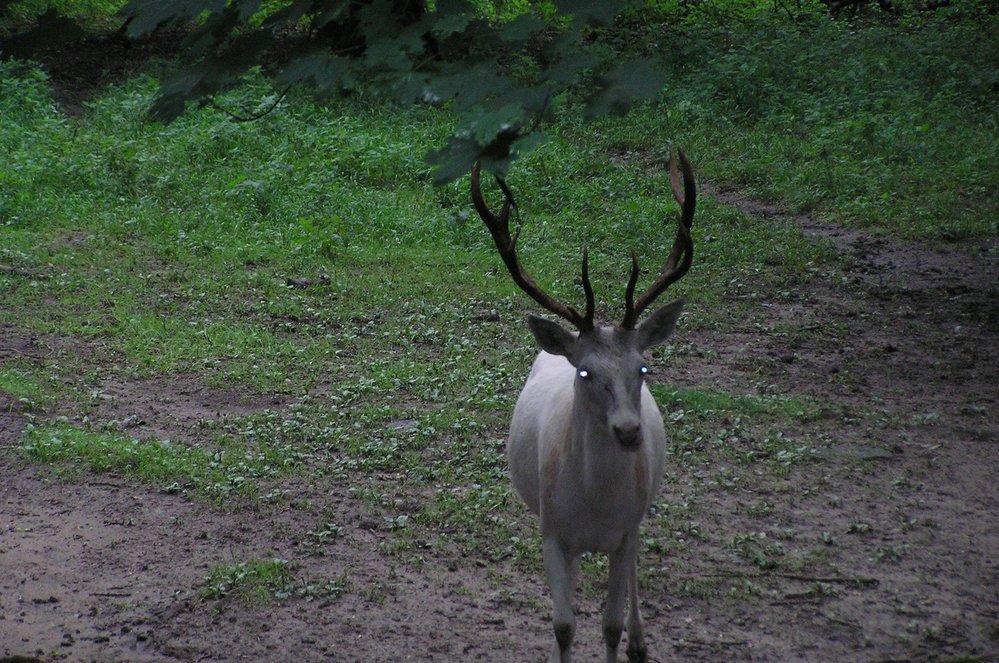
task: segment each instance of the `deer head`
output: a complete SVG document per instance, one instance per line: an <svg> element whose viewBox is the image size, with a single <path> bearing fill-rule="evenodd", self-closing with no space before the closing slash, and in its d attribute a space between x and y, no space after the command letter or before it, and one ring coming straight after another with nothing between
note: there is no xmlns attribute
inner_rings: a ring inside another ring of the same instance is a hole
<svg viewBox="0 0 999 663"><path fill-rule="evenodd" d="M517 235L510 235L509 219L515 204L511 191L501 178L496 179L506 199L498 215L489 210L481 191L479 163L474 166L471 177L471 189L474 206L488 228L500 255L517 285L544 308L569 322L577 330L573 333L557 323L531 315L528 324L540 348L551 354L565 356L577 370L576 393L581 406L589 413L602 413L597 422L625 448L636 448L641 441L640 418L640 392L647 369L643 355L646 350L665 341L672 332L683 306L682 300L677 300L658 309L643 322L638 324L640 316L667 288L685 275L692 263L693 247L690 231L696 204L696 187L691 166L685 155L679 151L679 168L675 156L671 153L670 170L673 193L681 208L676 236L671 250L654 282L635 299L635 291L640 272L636 253L631 251L632 268L625 292L625 310L622 322L615 327L599 326L594 323L595 307L593 290L589 280L587 249L583 249L581 276L586 301L584 313L552 297L541 289L523 267L517 253Z"/></svg>

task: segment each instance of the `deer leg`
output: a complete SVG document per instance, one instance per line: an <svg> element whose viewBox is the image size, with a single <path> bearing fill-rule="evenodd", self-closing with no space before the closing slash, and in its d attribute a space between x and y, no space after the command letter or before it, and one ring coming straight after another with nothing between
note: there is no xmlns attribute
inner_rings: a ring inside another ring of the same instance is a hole
<svg viewBox="0 0 999 663"><path fill-rule="evenodd" d="M554 536L543 540L542 550L544 566L553 602L553 628L556 641L551 658L553 663L571 663L571 647L575 630L575 618L573 612L572 599L576 583L578 569L577 560L568 554Z"/></svg>
<svg viewBox="0 0 999 663"><path fill-rule="evenodd" d="M608 593L603 613L603 633L606 646L606 663L614 663L617 659L617 652L624 626L624 615L625 599L630 579L636 568L637 540L637 532L633 532L625 536L618 549L609 555L609 566Z"/></svg>
<svg viewBox="0 0 999 663"><path fill-rule="evenodd" d="M638 592L637 563L633 561L630 567L628 582L629 588L629 599L628 636L627 655L630 663L647 663L647 649L644 642L643 631L643 624L640 611Z"/></svg>

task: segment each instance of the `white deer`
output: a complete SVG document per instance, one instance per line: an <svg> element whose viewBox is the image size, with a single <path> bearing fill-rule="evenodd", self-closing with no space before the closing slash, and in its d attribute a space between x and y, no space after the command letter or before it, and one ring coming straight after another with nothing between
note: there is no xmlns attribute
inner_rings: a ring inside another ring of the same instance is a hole
<svg viewBox="0 0 999 663"><path fill-rule="evenodd" d="M472 170L471 185L474 207L485 222L515 283L543 307L575 325L575 334L553 322L531 315L528 324L541 349L515 407L508 442L508 461L513 484L530 509L540 516L543 562L553 602L554 662L569 663L576 624L571 601L577 581L579 557L585 552L600 552L609 555L608 594L602 618L607 662L614 663L624 627L625 598L629 599L627 655L630 661L648 661L638 600L637 559L640 523L655 498L664 469L666 438L662 416L644 380L648 370L642 353L665 340L673 330L684 303L680 299L658 309L641 324L636 324L643 310L690 268L693 247L689 231L695 210L696 190L692 167L680 151L681 184L675 157L670 159L672 189L681 209L677 235L669 256L655 282L635 301L634 290L640 272L634 252L623 323L615 327L594 325L594 296L589 282L587 252L583 250L582 281L587 302L585 315L544 293L521 266L509 228L509 215L514 202L507 184L497 178L506 199L499 216L490 211L481 193L479 163Z"/></svg>

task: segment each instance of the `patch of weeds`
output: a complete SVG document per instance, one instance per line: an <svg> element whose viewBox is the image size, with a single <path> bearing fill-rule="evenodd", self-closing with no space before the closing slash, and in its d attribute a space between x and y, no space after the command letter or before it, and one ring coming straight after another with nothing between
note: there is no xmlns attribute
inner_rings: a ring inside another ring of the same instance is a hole
<svg viewBox="0 0 999 663"><path fill-rule="evenodd" d="M754 504L746 507L747 514L756 518L765 518L771 516L775 511L775 505L769 501L764 499Z"/></svg>
<svg viewBox="0 0 999 663"><path fill-rule="evenodd" d="M729 416L754 416L767 415L798 420L804 420L812 416L816 408L813 404L794 397L759 395L734 395L723 392L694 389L668 389L660 387L653 390L662 408L671 411L678 410L693 410L697 412Z"/></svg>
<svg viewBox="0 0 999 663"><path fill-rule="evenodd" d="M869 523L863 522L858 522L850 525L847 531L848 534L852 534L860 536L867 536L873 533L873 528Z"/></svg>
<svg viewBox="0 0 999 663"><path fill-rule="evenodd" d="M534 612L544 612L548 607L544 599L540 596L532 592L527 593L504 585L504 579L500 578L494 578L494 585L500 587L490 594L490 600L499 606L507 606L519 609L524 609Z"/></svg>
<svg viewBox="0 0 999 663"><path fill-rule="evenodd" d="M940 417L939 413L932 411L928 412L922 413L912 415L912 423L917 426L931 426L940 423Z"/></svg>
<svg viewBox="0 0 999 663"><path fill-rule="evenodd" d="M686 577L679 580L677 593L684 595L693 599L716 599L720 593L721 580L717 578L691 577ZM651 571L647 574L651 577L653 575Z"/></svg>
<svg viewBox="0 0 999 663"><path fill-rule="evenodd" d="M270 558L214 567L206 577L204 583L199 590L199 595L202 599L211 600L234 598L247 602L262 602L274 599L276 593L284 590L291 582L293 575L287 560Z"/></svg>
<svg viewBox="0 0 999 663"><path fill-rule="evenodd" d="M891 545L884 546L880 546L875 552L874 557L875 561L897 564L901 561L905 552L906 546L902 545L897 546Z"/></svg>
<svg viewBox="0 0 999 663"><path fill-rule="evenodd" d="M745 469L753 465L773 476L786 476L794 466L815 458L815 452L811 445L794 437L786 436L783 430L787 420L780 410L769 410L770 415L758 411L755 415L711 409L697 409L689 407L668 409L666 417L670 443L667 450L672 462L682 466L711 472L710 486L736 492L746 480ZM723 403L727 407L735 404L724 394L712 395L710 399L714 404ZM753 398L753 408L761 404Z"/></svg>
<svg viewBox="0 0 999 663"><path fill-rule="evenodd" d="M308 600L320 599L334 600L345 592L349 584L346 575L324 582L296 579L295 574L295 565L279 558L267 558L217 566L211 570L198 591L198 596L203 600L231 599L247 604L264 603L276 600L281 601L296 597Z"/></svg>
<svg viewBox="0 0 999 663"><path fill-rule="evenodd" d="M168 442L145 442L109 433L78 429L66 424L42 424L27 426L20 448L22 454L30 460L47 463L68 462L98 473L117 472L162 485L181 480L186 480L211 463L211 456L202 450L174 445Z"/></svg>
<svg viewBox="0 0 999 663"><path fill-rule="evenodd" d="M779 431L765 438L760 447L769 461L775 476L786 476L792 466L806 460L813 460L815 456L814 449L810 446L793 439L785 437L783 432Z"/></svg>
<svg viewBox="0 0 999 663"><path fill-rule="evenodd" d="M395 582L375 582L356 589L356 592L367 601L378 605L382 605L387 601L389 597L397 594L399 590L399 585Z"/></svg>
<svg viewBox="0 0 999 663"><path fill-rule="evenodd" d="M157 485L170 492L191 488L194 492L220 501L229 495L249 495L255 493L257 478L277 475L284 464L247 448L213 450L165 441L140 441L114 433L80 429L63 423L48 423L27 426L20 447L21 454L28 460L52 464L69 464L91 472L119 474Z"/></svg>
<svg viewBox="0 0 999 663"><path fill-rule="evenodd" d="M51 389L41 383L28 370L20 370L12 366L0 366L0 390L9 394L15 398L22 409L29 412L45 410L53 401L54 397Z"/></svg>
<svg viewBox="0 0 999 663"><path fill-rule="evenodd" d="M304 550L304 555L309 556L321 556L325 554L325 547L340 538L343 534L343 527L332 522L328 522L323 524L315 529L307 531L301 545Z"/></svg>
<svg viewBox="0 0 999 663"><path fill-rule="evenodd" d="M835 586L829 583L821 582L816 582L806 590L789 594L785 594L781 599L785 601L821 601L827 599L836 598L840 595Z"/></svg>
<svg viewBox="0 0 999 663"><path fill-rule="evenodd" d="M319 600L330 601L336 600L350 589L349 576L345 572L336 578L323 580L300 579L285 589L276 593L274 597L280 600L298 598L307 601Z"/></svg>
<svg viewBox="0 0 999 663"><path fill-rule="evenodd" d="M514 499L505 472L497 467L493 472L477 474L473 483L465 486L458 482L441 484L432 501L415 519L417 524L433 533L435 538L443 537L449 545L457 545L466 555L494 560L512 556L519 559L526 555L534 542L534 536L525 536L524 532L534 532L537 526L527 525L517 517L524 512L514 506Z"/></svg>
<svg viewBox="0 0 999 663"><path fill-rule="evenodd" d="M769 538L766 532L759 531L736 536L729 540L728 547L740 557L750 562L762 570L772 570L777 568L785 556L784 548L780 543Z"/></svg>

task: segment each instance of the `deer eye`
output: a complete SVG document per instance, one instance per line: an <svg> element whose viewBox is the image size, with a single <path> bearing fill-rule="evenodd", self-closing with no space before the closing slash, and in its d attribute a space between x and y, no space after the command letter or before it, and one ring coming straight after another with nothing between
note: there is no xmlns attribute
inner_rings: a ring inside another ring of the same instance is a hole
<svg viewBox="0 0 999 663"><path fill-rule="evenodd" d="M590 371L584 368L582 368L578 370L578 376L583 379L589 379L591 374L590 375Z"/></svg>
<svg viewBox="0 0 999 663"><path fill-rule="evenodd" d="M640 368L640 374L644 376L648 374L649 370L647 366L643 365Z"/></svg>

